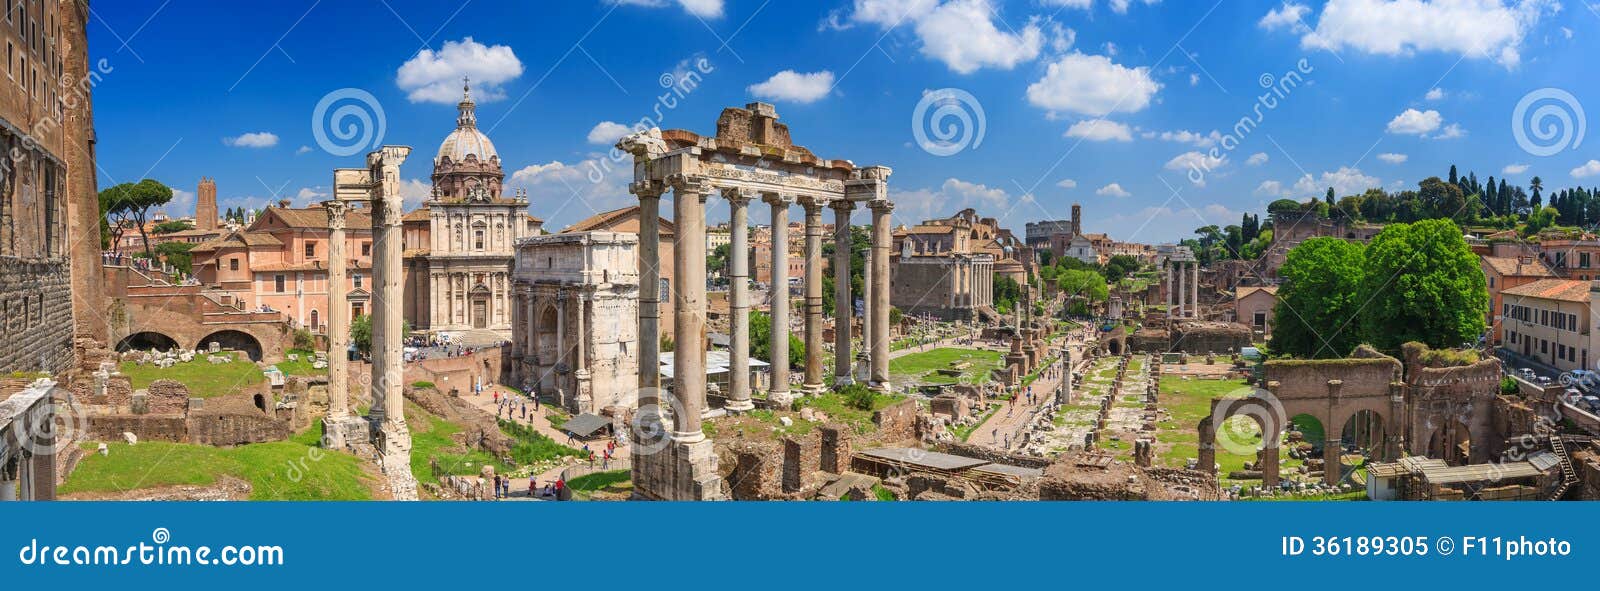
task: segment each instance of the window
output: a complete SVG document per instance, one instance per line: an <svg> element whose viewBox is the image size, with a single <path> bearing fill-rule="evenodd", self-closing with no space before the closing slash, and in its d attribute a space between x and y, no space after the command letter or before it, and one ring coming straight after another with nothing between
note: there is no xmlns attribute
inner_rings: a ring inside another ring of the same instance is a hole
<svg viewBox="0 0 1600 591"><path fill-rule="evenodd" d="M352 318L357 317L364 315L364 305L358 302L351 304Z"/></svg>
<svg viewBox="0 0 1600 591"><path fill-rule="evenodd" d="M1495 277L1491 276L1488 279L1488 287L1492 289L1495 288Z"/></svg>
<svg viewBox="0 0 1600 591"><path fill-rule="evenodd" d="M363 284L363 277L360 273L356 273L352 275L355 288L362 288Z"/></svg>
<svg viewBox="0 0 1600 591"><path fill-rule="evenodd" d="M229 261L230 271L239 271L239 258L231 258Z"/></svg>
<svg viewBox="0 0 1600 591"><path fill-rule="evenodd" d="M1590 267L1590 253L1585 252L1579 254L1579 267L1586 269Z"/></svg>
<svg viewBox="0 0 1600 591"><path fill-rule="evenodd" d="M482 250L485 248L485 230L479 229L474 231L474 239L475 249Z"/></svg>
<svg viewBox="0 0 1600 591"><path fill-rule="evenodd" d="M307 241L304 246L304 256L307 258L314 258L316 255L316 243L313 241Z"/></svg>
<svg viewBox="0 0 1600 591"><path fill-rule="evenodd" d="M361 245L361 256L366 257L371 257L371 242L362 242Z"/></svg>
<svg viewBox="0 0 1600 591"><path fill-rule="evenodd" d="M274 276L275 291L278 293L282 293L286 291L286 277L282 273Z"/></svg>

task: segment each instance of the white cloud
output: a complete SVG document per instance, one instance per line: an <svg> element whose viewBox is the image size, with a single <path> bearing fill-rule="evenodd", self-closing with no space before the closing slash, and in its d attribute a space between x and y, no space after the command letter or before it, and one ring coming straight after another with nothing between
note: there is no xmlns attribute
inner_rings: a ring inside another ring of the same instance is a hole
<svg viewBox="0 0 1600 591"><path fill-rule="evenodd" d="M1439 133L1435 135L1433 139L1453 139L1463 137L1468 133L1456 123L1451 123L1446 126Z"/></svg>
<svg viewBox="0 0 1600 591"><path fill-rule="evenodd" d="M1321 173L1320 178L1314 178L1309 174L1303 176L1297 180L1293 188L1293 194L1299 195L1318 196L1322 195L1331 186L1337 195L1345 195L1360 194L1370 188L1381 187L1382 183L1378 178L1365 175L1358 169L1347 167L1342 167L1336 171Z"/></svg>
<svg viewBox="0 0 1600 591"><path fill-rule="evenodd" d="M1309 26L1304 22L1304 18L1311 10L1303 4L1292 2L1284 2L1280 7L1272 10L1257 23L1259 27L1266 30L1286 29L1302 34L1310 31Z"/></svg>
<svg viewBox="0 0 1600 591"><path fill-rule="evenodd" d="M1018 200L1031 200L1033 196L1025 195L1016 198L1003 189L954 178L949 178L936 188L926 188L911 190L891 190L890 198L896 205L896 218L918 220L950 215L954 211L970 207L980 211L980 215L1001 217L1001 222L1013 211Z"/></svg>
<svg viewBox="0 0 1600 591"><path fill-rule="evenodd" d="M1071 189L1076 188L1078 184L1075 180L1071 179L1064 179L1056 183L1056 186L1065 189Z"/></svg>
<svg viewBox="0 0 1600 591"><path fill-rule="evenodd" d="M1116 141L1127 142L1132 140L1131 130L1127 125L1104 119L1086 119L1073 124L1065 133L1066 137L1079 138L1090 141Z"/></svg>
<svg viewBox="0 0 1600 591"><path fill-rule="evenodd" d="M1042 0L1041 3L1046 6L1052 6L1085 10L1091 9L1095 0ZM1108 7L1115 13L1122 14L1126 13L1133 0L1109 0L1107 3ZM1143 0L1144 4L1149 5L1158 4L1162 0Z"/></svg>
<svg viewBox="0 0 1600 591"><path fill-rule="evenodd" d="M631 132L630 128L622 124L610 121L601 121L594 126L587 135L587 142L591 144L611 146L621 138Z"/></svg>
<svg viewBox="0 0 1600 591"><path fill-rule="evenodd" d="M1214 130L1207 134L1203 134L1186 130L1177 130L1179 131L1149 132L1145 134L1146 139L1159 139L1165 141L1188 144L1201 148L1208 148L1213 146L1223 138L1218 131Z"/></svg>
<svg viewBox="0 0 1600 591"><path fill-rule="evenodd" d="M249 148L266 148L276 146L279 140L278 136L270 132L262 131L246 133L234 137L224 138L223 143L227 146Z"/></svg>
<svg viewBox="0 0 1600 591"><path fill-rule="evenodd" d="M313 150L310 146L302 145L296 150L295 155L300 155L312 152Z"/></svg>
<svg viewBox="0 0 1600 591"><path fill-rule="evenodd" d="M467 37L459 41L446 41L439 50L424 49L398 69L396 81L411 102L427 102L453 104L461 101L463 77L470 77L475 99L481 103L503 99L506 95L501 86L523 74L524 66L508 45L487 46Z"/></svg>
<svg viewBox="0 0 1600 591"><path fill-rule="evenodd" d="M1447 95L1446 91L1436 87L1429 90L1425 95L1425 99L1429 101L1436 101L1443 100Z"/></svg>
<svg viewBox="0 0 1600 591"><path fill-rule="evenodd" d="M1502 170L1502 175L1520 175L1526 172L1531 166L1524 164L1511 164L1504 167Z"/></svg>
<svg viewBox="0 0 1600 591"><path fill-rule="evenodd" d="M405 212L413 211L432 197L432 184L428 181L417 179L405 179L400 186L400 193L402 197L402 207Z"/></svg>
<svg viewBox="0 0 1600 591"><path fill-rule="evenodd" d="M1269 155L1263 152L1259 152L1251 155L1247 160L1245 164L1252 166L1258 166L1267 163L1269 160Z"/></svg>
<svg viewBox="0 0 1600 591"><path fill-rule="evenodd" d="M810 103L821 99L828 95L835 83L835 75L830 71L825 70L812 73L799 73L792 70L784 70L774 75L766 81L749 86L748 91L756 97L772 100L800 103Z"/></svg>
<svg viewBox="0 0 1600 591"><path fill-rule="evenodd" d="M637 203L637 199L627 192L627 183L632 180L631 162L626 160L616 161L605 153L595 153L575 162L552 161L542 164L533 164L513 172L507 182L506 195L514 189L527 189L539 205L538 216L546 218L546 227L552 232L599 212L611 210ZM664 203L663 211L671 211Z"/></svg>
<svg viewBox="0 0 1600 591"><path fill-rule="evenodd" d="M1600 175L1600 160L1594 160L1592 159L1583 165L1571 170L1571 175L1575 178L1585 178Z"/></svg>
<svg viewBox="0 0 1600 591"><path fill-rule="evenodd" d="M1397 153L1381 153L1376 157L1382 161L1391 164L1400 164L1406 162L1408 159L1408 155Z"/></svg>
<svg viewBox="0 0 1600 591"><path fill-rule="evenodd" d="M1199 75L1192 72L1189 76L1189 83L1191 87L1198 86L1200 79Z"/></svg>
<svg viewBox="0 0 1600 591"><path fill-rule="evenodd" d="M995 24L999 14L990 0L856 0L851 18L855 22L875 24L887 31L904 27L913 31L921 45L920 53L943 63L953 71L966 75L986 67L1008 70L1021 63L1036 59L1047 40L1039 19L1032 19L1018 31L1008 26L1003 30Z"/></svg>
<svg viewBox="0 0 1600 591"><path fill-rule="evenodd" d="M1491 60L1509 68L1521 62L1520 46L1544 14L1560 11L1560 4L1555 0L1349 0L1328 0L1313 31L1297 30L1304 48L1337 51L1348 48L1376 55L1408 56L1420 51L1456 54L1469 58Z"/></svg>
<svg viewBox="0 0 1600 591"><path fill-rule="evenodd" d="M1226 163L1226 156L1213 157L1198 151L1189 151L1174 157L1165 164L1164 169L1176 171L1187 171L1194 169L1205 171L1215 170Z"/></svg>
<svg viewBox="0 0 1600 591"><path fill-rule="evenodd" d="M1434 110L1422 111L1415 109L1407 109L1388 123L1387 130L1391 134L1424 136L1436 130L1442 125L1443 119L1439 112Z"/></svg>
<svg viewBox="0 0 1600 591"><path fill-rule="evenodd" d="M1151 77L1148 67L1128 68L1114 63L1106 57L1074 53L1063 56L1048 66L1045 76L1028 87L1026 95L1031 104L1052 111L1070 112L1101 118L1113 112L1132 113L1145 109L1162 86Z"/></svg>
<svg viewBox="0 0 1600 591"><path fill-rule="evenodd" d="M1111 183L1101 188L1096 191L1096 195L1113 197L1118 198L1125 198L1131 196L1131 193L1123 189L1119 183Z"/></svg>
<svg viewBox="0 0 1600 591"><path fill-rule="evenodd" d="M1261 183L1254 191L1254 195L1265 197L1280 197L1284 195L1283 187L1281 182L1269 180Z"/></svg>
<svg viewBox="0 0 1600 591"><path fill-rule="evenodd" d="M724 0L674 0L679 5L690 14L702 18L720 18L724 11ZM669 3L665 0L608 0L616 4L653 7L662 7Z"/></svg>

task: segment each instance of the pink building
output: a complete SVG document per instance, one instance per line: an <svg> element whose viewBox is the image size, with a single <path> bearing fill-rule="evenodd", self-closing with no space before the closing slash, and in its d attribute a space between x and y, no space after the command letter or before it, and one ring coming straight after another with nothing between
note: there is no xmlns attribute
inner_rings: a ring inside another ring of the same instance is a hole
<svg viewBox="0 0 1600 591"><path fill-rule="evenodd" d="M327 212L317 205L302 209L289 208L286 203L269 208L246 229L201 244L192 250L194 275L202 284L231 293L245 309L269 309L281 313L291 324L321 333L325 330L329 283L327 273L329 246ZM355 208L347 214L346 241L348 283L345 287L352 318L370 312L372 235L370 212Z"/></svg>

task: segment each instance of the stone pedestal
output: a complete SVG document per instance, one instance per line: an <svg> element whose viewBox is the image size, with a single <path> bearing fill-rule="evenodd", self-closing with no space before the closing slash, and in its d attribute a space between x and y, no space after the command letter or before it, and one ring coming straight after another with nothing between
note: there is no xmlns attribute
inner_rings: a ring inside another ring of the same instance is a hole
<svg viewBox="0 0 1600 591"><path fill-rule="evenodd" d="M418 501L418 483L411 471L411 438L406 424L401 421L387 421L376 427L375 437L380 459L380 469L385 477L393 500L400 501Z"/></svg>
<svg viewBox="0 0 1600 591"><path fill-rule="evenodd" d="M642 500L693 501L725 500L721 478L718 472L718 461L712 440L702 438L697 441L669 441L661 450L648 454L642 454L635 458L634 481L634 498Z"/></svg>
<svg viewBox="0 0 1600 591"><path fill-rule="evenodd" d="M357 416L348 416L337 418L331 417L324 417L322 422L324 432L322 443L325 448L344 451L351 451L359 445L367 443L371 440L371 427L365 418Z"/></svg>

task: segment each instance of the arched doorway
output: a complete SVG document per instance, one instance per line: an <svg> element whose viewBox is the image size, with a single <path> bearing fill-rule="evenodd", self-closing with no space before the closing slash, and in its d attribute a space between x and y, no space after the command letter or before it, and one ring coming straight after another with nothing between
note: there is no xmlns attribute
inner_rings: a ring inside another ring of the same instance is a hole
<svg viewBox="0 0 1600 591"><path fill-rule="evenodd" d="M136 350L147 350L154 349L160 351L171 351L180 348L179 343L173 338L161 333L145 331L131 334L120 340L117 344L115 350L121 352Z"/></svg>
<svg viewBox="0 0 1600 591"><path fill-rule="evenodd" d="M1342 429L1340 440L1344 446L1358 450L1369 460L1375 461L1391 459L1385 455L1386 426L1382 415L1374 410L1364 409L1356 412L1348 418Z"/></svg>
<svg viewBox="0 0 1600 591"><path fill-rule="evenodd" d="M541 394L554 394L553 370L558 362L558 333L557 329L558 317L555 306L546 306L537 313L534 331L534 354L536 361L537 380Z"/></svg>
<svg viewBox="0 0 1600 591"><path fill-rule="evenodd" d="M212 342L218 343L221 349L240 351L245 353L251 361L261 361L263 357L263 350L259 341L249 333L233 330L225 330L214 333L200 340L196 348L202 350L208 350Z"/></svg>
<svg viewBox="0 0 1600 591"><path fill-rule="evenodd" d="M1465 465L1470 462L1471 454L1471 435L1469 427L1458 421L1451 421L1436 429L1429 439L1427 456L1444 460L1447 464L1455 466Z"/></svg>
<svg viewBox="0 0 1600 591"><path fill-rule="evenodd" d="M319 322L320 318L319 311L315 309L310 311L310 329L314 332L318 332L320 326Z"/></svg>
<svg viewBox="0 0 1600 591"><path fill-rule="evenodd" d="M1258 472L1263 486L1269 488L1277 487L1281 481L1279 461L1283 434L1288 425L1282 406L1270 392L1258 389L1248 396L1212 399L1210 414L1202 419L1198 427L1198 468L1225 477L1235 471L1246 472ZM1247 461L1251 470L1244 469Z"/></svg>

